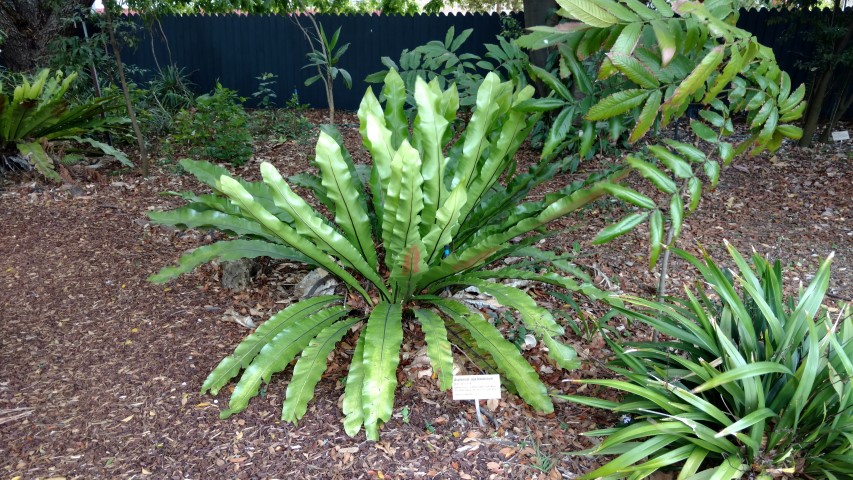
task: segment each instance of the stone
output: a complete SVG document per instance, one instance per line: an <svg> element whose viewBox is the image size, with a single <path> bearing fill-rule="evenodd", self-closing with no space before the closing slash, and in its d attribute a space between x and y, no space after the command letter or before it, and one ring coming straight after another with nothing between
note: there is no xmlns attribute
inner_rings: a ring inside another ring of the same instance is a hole
<svg viewBox="0 0 853 480"><path fill-rule="evenodd" d="M337 279L324 269L318 268L305 275L294 287L294 295L299 298L303 299L317 296L334 294L335 288L339 285Z"/></svg>
<svg viewBox="0 0 853 480"><path fill-rule="evenodd" d="M235 292L243 291L251 285L252 280L258 269L258 263L253 259L240 259L235 261L226 261L221 263L221 278L220 282L222 286Z"/></svg>

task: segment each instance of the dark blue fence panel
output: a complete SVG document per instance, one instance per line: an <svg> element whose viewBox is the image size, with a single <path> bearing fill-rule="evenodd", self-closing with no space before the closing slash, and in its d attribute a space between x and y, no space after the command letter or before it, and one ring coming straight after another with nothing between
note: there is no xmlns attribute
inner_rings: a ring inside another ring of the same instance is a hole
<svg viewBox="0 0 853 480"><path fill-rule="evenodd" d="M151 72L171 61L186 69L199 92L211 91L217 81L247 97L258 89L257 77L266 72L278 75L277 92L280 106L296 91L303 102L323 109L326 105L325 93L321 81L305 88L304 81L317 73L315 69L304 69L308 44L291 16L234 15L166 16L150 30L143 29L143 38L136 49L123 52L126 61ZM384 68L380 62L381 56L387 56L397 62L402 49L410 49L433 40L442 40L452 25L457 33L472 27L473 33L464 45L464 51L480 55L485 54L484 43L494 43L501 30L500 16L496 14L461 14L457 15L424 15L404 16L354 15L350 16L320 15L316 17L330 35L341 27L340 43L352 43L339 65L352 75L354 86L348 91L340 80L334 86L336 106L345 109L356 109L368 85L363 80L369 74ZM785 11L742 11L738 25L756 35L760 42L773 48L781 67L791 75L794 85L812 82L811 73L797 67L797 62L815 54L813 26L805 16ZM808 13L808 15L832 15L829 11ZM311 25L307 18L300 17L304 26ZM847 10L841 15L853 17L853 11Z"/></svg>
<svg viewBox="0 0 853 480"><path fill-rule="evenodd" d="M307 62L308 43L291 16L274 16L213 15L208 16L169 16L161 18L162 34L158 25L154 24L152 49L151 31L145 30L137 48L123 52L126 62L151 72L157 72L157 65L165 66L171 61L188 71L199 92L210 91L217 81L247 97L259 87L257 77L266 72L278 75L277 86L278 104L282 105L296 89L301 101L321 108L327 105L322 81L305 88L304 81L317 73L316 69L302 68ZM499 15L467 14L429 16L425 15L403 16L358 15L348 16L319 15L315 18L321 23L329 36L340 26L341 30L339 44L351 43L339 66L347 70L353 78L353 89L347 90L340 79L334 86L336 107L355 110L368 86L363 80L369 74L384 68L380 61L382 56L388 56L397 62L402 49L410 49L433 40L443 40L448 29L453 26L457 34L470 27L474 31L464 45L464 51L481 55L485 54L484 43L496 43L495 38L501 30ZM310 22L302 16L301 23L310 27Z"/></svg>

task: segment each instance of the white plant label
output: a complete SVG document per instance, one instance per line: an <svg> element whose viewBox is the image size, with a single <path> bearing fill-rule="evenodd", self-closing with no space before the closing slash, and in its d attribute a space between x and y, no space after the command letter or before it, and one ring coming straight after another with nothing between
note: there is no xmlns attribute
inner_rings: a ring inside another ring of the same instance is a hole
<svg viewBox="0 0 853 480"><path fill-rule="evenodd" d="M831 133L833 141L838 141L849 140L850 138L849 132L845 130L846 131L835 131Z"/></svg>
<svg viewBox="0 0 853 480"><path fill-rule="evenodd" d="M453 377L453 385L452 387L454 400L478 400L501 399L500 379L500 375L458 375Z"/></svg>

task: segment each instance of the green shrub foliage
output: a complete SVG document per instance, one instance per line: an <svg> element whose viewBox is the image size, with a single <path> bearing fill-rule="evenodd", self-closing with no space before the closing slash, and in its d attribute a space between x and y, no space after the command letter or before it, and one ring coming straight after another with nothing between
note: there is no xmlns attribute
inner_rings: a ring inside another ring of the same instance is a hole
<svg viewBox="0 0 853 480"><path fill-rule="evenodd" d="M541 282L599 298L604 295L567 257L540 251L530 246L544 236L536 230L604 195L625 171L596 175L538 200L524 201L528 191L553 175L560 167L546 162L523 174L515 174L514 155L539 117L514 108L532 96L533 87L517 88L493 74L487 75L478 93L476 105L466 129L456 136L450 128L459 106L456 88L442 90L436 81L417 80L413 96L419 108L411 129L403 110L407 95L402 78L391 70L384 86L385 106L368 90L358 112L362 140L373 161L372 166L354 165L336 130L325 126L317 142L315 159L320 177L300 176L334 216L327 219L298 196L270 163L261 165L263 183L234 180L223 168L204 162L182 161L183 168L214 189L214 195L181 194L192 203L175 211L152 213L155 222L188 227L218 228L239 237L200 248L182 257L178 265L164 269L151 279L161 283L214 258L227 259L263 256L296 260L325 269L345 283L351 295L314 298L293 304L264 323L210 374L202 389L215 394L233 378L240 377L223 418L244 409L261 386L298 356L283 408L283 418L294 422L302 418L333 345L352 329L358 330L357 346L347 379L343 405L346 431L353 436L364 426L370 438L377 438L379 425L391 417L398 361L405 323L416 322L425 334L430 358L442 389L450 388L452 377L451 341L479 362L485 370L501 374L506 386L540 411L554 410L545 386L514 345L503 337L497 328L450 293L473 286L517 313L525 329L543 341L550 358L560 367L573 368L578 364L574 351L559 341L564 331L551 314L520 289L499 282L507 278ZM527 259L511 265L500 261L509 256ZM498 181L504 174L509 179L505 185Z"/></svg>
<svg viewBox="0 0 853 480"><path fill-rule="evenodd" d="M194 108L182 110L175 118L174 132L170 139L171 147L189 147L192 157L230 162L234 166L242 165L248 161L253 152L249 118L243 107L242 100L235 91L228 89L217 83L215 90L209 94L201 95L196 99Z"/></svg>
<svg viewBox="0 0 853 480"><path fill-rule="evenodd" d="M29 160L39 173L48 179L57 182L61 181L52 160L44 148L50 140L74 140L87 143L113 156L126 165L132 166L132 162L121 152L94 139L81 137L102 129L106 125L115 125L119 121L114 117L102 115L116 109L118 105L114 96L93 99L77 105L71 105L65 96L76 77L76 73L66 76L59 72L52 74L46 68L30 79L22 75L20 84L15 86L10 95L4 85L0 82L0 156L10 155L16 151Z"/></svg>
<svg viewBox="0 0 853 480"><path fill-rule="evenodd" d="M559 54L558 68L553 72L531 65L531 73L552 91L548 98L530 100L526 109L555 112L543 146L542 158L555 158L566 151L586 156L601 133L606 131L612 141L638 142L657 127L662 129L683 115L691 104L698 108L698 118L690 120L690 129L705 148L671 139L656 141L626 159L640 174L672 197L668 211L655 210L647 214L630 214L625 220L629 225L650 221L651 266L655 264L662 244L665 219L678 237L685 212L697 208L705 180L715 186L722 166L728 165L737 155L777 149L785 138L798 139L803 131L790 123L801 117L804 107L804 85L793 89L788 75L780 70L771 49L760 44L752 34L735 26L739 4L731 0L685 1L680 2L621 0L559 0L560 14L568 20L554 27L536 27L515 43L528 48L556 48ZM731 143L735 116L745 117L748 130L747 138Z"/></svg>
<svg viewBox="0 0 853 480"><path fill-rule="evenodd" d="M626 417L627 425L586 433L605 438L596 448L580 453L617 456L583 478L645 478L660 470L681 470L677 478L849 478L853 473L853 410L853 391L848 380L853 373L853 327L848 306L834 315L822 306L829 279L830 259L825 260L809 286L790 298L785 293L780 262L771 264L756 253L751 266L733 247L727 245L737 270L722 270L706 255L703 261L679 250L675 253L696 267L710 290L697 283L695 294L686 288L686 298L657 302L631 297L625 300L636 309L617 308L630 319L646 323L666 336L664 342L623 346L611 343L617 358L609 367L622 378L580 382L622 390L626 396L617 402L579 396L564 396L570 401L612 410Z"/></svg>

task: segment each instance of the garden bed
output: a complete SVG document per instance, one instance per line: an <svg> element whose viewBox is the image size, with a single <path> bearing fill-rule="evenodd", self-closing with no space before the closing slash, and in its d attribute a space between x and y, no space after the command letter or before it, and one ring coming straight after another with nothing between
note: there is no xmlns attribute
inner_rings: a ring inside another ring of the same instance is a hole
<svg viewBox="0 0 853 480"><path fill-rule="evenodd" d="M554 414L539 416L510 394L489 407L494 423L479 428L471 402L455 402L424 373L422 341L404 344L393 420L383 427L379 443L345 436L339 404L351 346L337 350L304 419L296 426L278 421L286 384L279 375L245 411L226 420L218 419L229 392L213 397L197 393L206 375L248 332L228 312L251 316L257 323L289 301L293 282L305 272L287 264L268 265L248 291L234 294L219 287L217 267L204 267L165 286L149 284L145 277L174 262L182 252L211 241L208 232L180 232L151 225L145 213L180 203L159 193L197 188L192 177L176 175L168 161L146 180L132 174L98 174L81 181L79 193L25 179L4 183L0 192L0 473L5 478L342 478L568 478L590 470L589 458L564 455L592 444L580 433L609 425L617 419L605 412L560 402ZM725 238L746 254L753 248L769 258L782 260L788 284L806 283L823 258L836 251L830 293L836 300L853 298L853 154L848 143L806 150L784 148L775 154L741 160L725 172L717 189L705 195L698 212L688 219L679 244L694 252L700 243L725 265L722 243ZM596 273L600 287L652 297L658 281L646 268L647 232L641 229L603 246L588 246L598 229L622 216L621 204L601 202L559 226L580 228L549 240L549 246L568 251L577 240L584 252L578 262ZM609 355L601 338L568 337L586 362L579 372L549 372L537 346L527 354L552 389L567 392L576 388L565 380L606 374L601 364ZM286 175L309 170L313 147L312 141L264 143L238 174L256 177L259 161L271 161ZM352 114L342 114L342 133L357 163L367 162ZM695 278L685 263L673 262L671 290ZM647 339L647 329L614 324L630 339ZM576 175L559 175L549 189L583 175L584 165ZM519 155L520 164L534 161L537 153L524 149ZM603 313L600 306L585 305L591 316ZM608 397L612 392L586 392Z"/></svg>

